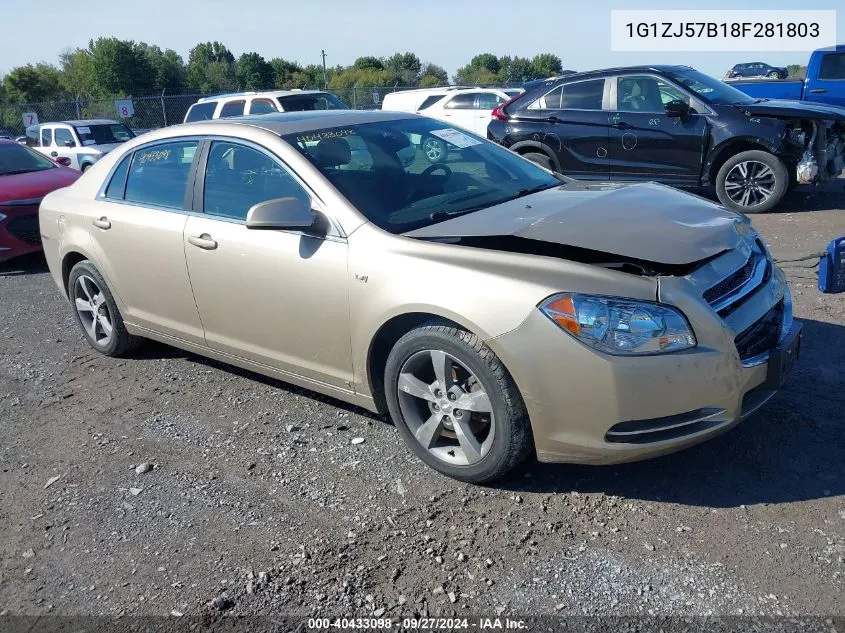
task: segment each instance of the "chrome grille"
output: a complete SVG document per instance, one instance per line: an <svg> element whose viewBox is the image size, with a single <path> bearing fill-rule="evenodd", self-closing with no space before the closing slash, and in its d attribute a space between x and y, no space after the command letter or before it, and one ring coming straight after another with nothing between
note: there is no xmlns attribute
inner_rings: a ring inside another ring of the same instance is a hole
<svg viewBox="0 0 845 633"><path fill-rule="evenodd" d="M717 312L721 316L726 316L741 305L746 298L758 288L768 282L772 273L772 266L760 241L756 239L748 260L739 268L705 291L703 297Z"/></svg>

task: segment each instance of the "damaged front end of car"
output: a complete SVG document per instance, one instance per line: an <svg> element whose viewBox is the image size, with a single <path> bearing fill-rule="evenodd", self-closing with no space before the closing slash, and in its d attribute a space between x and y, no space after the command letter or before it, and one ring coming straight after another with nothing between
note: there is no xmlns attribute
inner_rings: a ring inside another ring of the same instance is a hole
<svg viewBox="0 0 845 633"><path fill-rule="evenodd" d="M845 123L820 120L802 119L788 122L785 129L784 146L790 150L790 155L794 157L801 156L794 164L795 181L799 184L817 184L839 176L845 166Z"/></svg>

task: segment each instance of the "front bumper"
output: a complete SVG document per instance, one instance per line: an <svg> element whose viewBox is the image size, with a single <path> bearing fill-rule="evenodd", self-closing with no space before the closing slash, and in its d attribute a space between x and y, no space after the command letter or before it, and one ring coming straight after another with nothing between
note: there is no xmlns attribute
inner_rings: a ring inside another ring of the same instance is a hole
<svg viewBox="0 0 845 633"><path fill-rule="evenodd" d="M0 212L7 217L0 221L0 262L6 261L14 257L42 250L38 221L38 207L6 207L0 206Z"/></svg>
<svg viewBox="0 0 845 633"><path fill-rule="evenodd" d="M753 413L777 392L782 380L770 379L768 357L751 364L740 358L735 337L784 301L786 286L782 273L777 268L769 281L728 318L719 317L694 288L696 280L678 279L661 288L661 299L683 310L697 336L698 347L684 352L650 356L610 356L596 352L565 333L536 309L519 328L487 342L509 369L521 391L529 413L538 459L547 462L606 464L640 460L680 450L723 433ZM716 260L710 273L714 276L737 262ZM800 334L799 323L779 339L783 343Z"/></svg>

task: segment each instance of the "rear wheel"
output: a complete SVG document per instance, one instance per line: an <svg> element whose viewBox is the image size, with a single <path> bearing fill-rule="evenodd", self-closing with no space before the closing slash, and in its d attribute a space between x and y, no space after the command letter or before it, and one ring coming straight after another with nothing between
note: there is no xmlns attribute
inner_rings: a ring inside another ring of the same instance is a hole
<svg viewBox="0 0 845 633"><path fill-rule="evenodd" d="M716 183L716 192L721 203L727 207L748 214L768 212L780 202L787 190L789 183L788 170L782 161L771 153L760 150L751 150L737 154L726 161L717 174Z"/></svg>
<svg viewBox="0 0 845 633"><path fill-rule="evenodd" d="M83 174L84 173L91 167L91 163L84 163L86 164L82 164L80 170Z"/></svg>
<svg viewBox="0 0 845 633"><path fill-rule="evenodd" d="M527 456L533 444L527 414L520 394L513 380L497 356L477 337L463 329L440 323L432 323L417 328L400 338L388 356L385 371L385 393L391 417L407 445L422 461L443 474L466 482L485 483L501 477Z"/></svg>
<svg viewBox="0 0 845 633"><path fill-rule="evenodd" d="M775 71L770 71L767 76L770 78L775 79L779 79L780 77L779 73Z"/></svg>
<svg viewBox="0 0 845 633"><path fill-rule="evenodd" d="M444 162L446 159L448 152L446 144L443 140L436 138L432 136L428 136L422 141L421 148L426 160L432 164Z"/></svg>
<svg viewBox="0 0 845 633"><path fill-rule="evenodd" d="M84 260L77 263L71 270L68 281L69 296L77 322L89 344L98 351L108 356L119 356L137 347L143 339L130 334L126 329L121 315L104 279L92 262Z"/></svg>
<svg viewBox="0 0 845 633"><path fill-rule="evenodd" d="M522 155L523 157L551 171L554 171L552 160L545 154L538 152L528 152Z"/></svg>

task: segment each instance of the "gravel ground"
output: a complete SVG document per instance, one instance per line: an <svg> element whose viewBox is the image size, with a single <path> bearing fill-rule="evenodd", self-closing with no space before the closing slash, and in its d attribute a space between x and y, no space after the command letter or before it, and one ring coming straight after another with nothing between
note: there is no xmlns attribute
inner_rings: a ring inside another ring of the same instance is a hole
<svg viewBox="0 0 845 633"><path fill-rule="evenodd" d="M845 296L818 293L813 269L787 268L805 335L803 354L790 383L762 412L724 436L679 454L625 466L585 467L529 463L493 488L467 485L439 476L407 453L391 423L343 403L161 345L150 343L128 360L98 356L84 343L39 256L0 266L0 614L76 614L129 615L206 614L385 615L472 613L672 615L731 614L842 616L845 549L845 433ZM822 191L791 193L781 212L753 218L777 257L792 257L823 248L832 237L845 234L842 181Z"/></svg>

